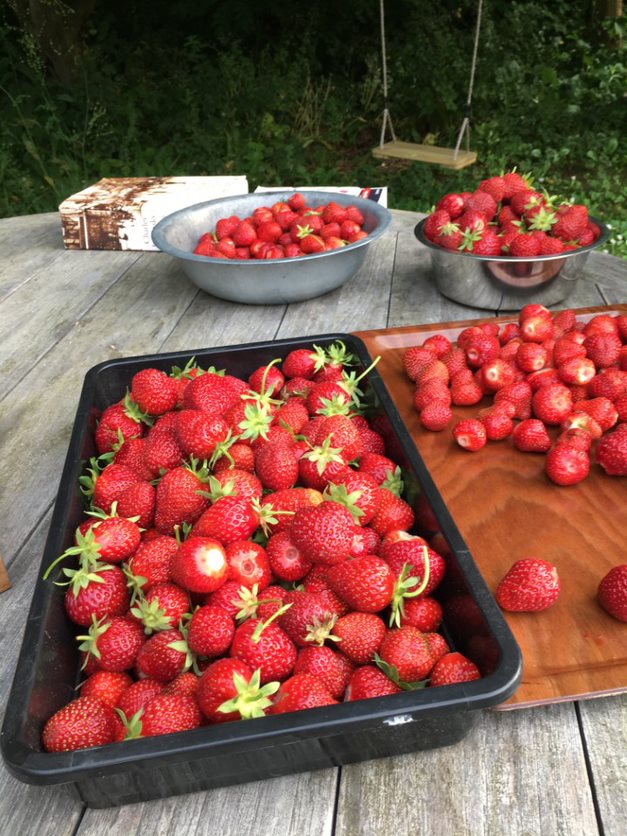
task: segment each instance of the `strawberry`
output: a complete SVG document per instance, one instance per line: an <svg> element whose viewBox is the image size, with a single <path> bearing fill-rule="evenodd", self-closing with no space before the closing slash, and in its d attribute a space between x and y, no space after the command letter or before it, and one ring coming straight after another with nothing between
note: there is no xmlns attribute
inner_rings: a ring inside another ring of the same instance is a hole
<svg viewBox="0 0 627 836"><path fill-rule="evenodd" d="M579 239L586 229L588 222L588 215L586 207L573 207L568 208L563 214L560 214L557 221L552 228L552 234L566 242Z"/></svg>
<svg viewBox="0 0 627 836"><path fill-rule="evenodd" d="M386 562L380 558L370 555L343 562L330 568L327 577L332 590L353 609L362 612L378 612L391 604L394 595L396 583L396 577Z"/></svg>
<svg viewBox="0 0 627 836"><path fill-rule="evenodd" d="M208 472L204 466L199 468L197 460L192 460L190 465L179 466L167 472L162 478L157 487L155 510L155 526L162 534L171 534L176 526L181 526L185 523L192 524L200 517L209 504L209 500L202 492L208 478Z"/></svg>
<svg viewBox="0 0 627 836"><path fill-rule="evenodd" d="M562 384L557 383L544 386L533 394L532 403L532 409L535 417L550 425L559 425L571 412L573 408L572 396L568 387Z"/></svg>
<svg viewBox="0 0 627 836"><path fill-rule="evenodd" d="M267 713L271 714L280 714L288 712L308 709L337 703L322 680L307 673L293 675L282 683L273 699L273 704Z"/></svg>
<svg viewBox="0 0 627 836"><path fill-rule="evenodd" d="M200 536L194 536L182 543L171 559L170 572L173 580L186 590L198 593L209 593L215 591L226 581L229 569L225 550L221 543L208 537Z"/></svg>
<svg viewBox="0 0 627 836"><path fill-rule="evenodd" d="M145 707L141 716L141 736L147 737L186 731L201 726L201 714L195 698L184 693L161 693L153 698Z"/></svg>
<svg viewBox="0 0 627 836"><path fill-rule="evenodd" d="M163 414L175 408L178 402L178 388L175 380L162 371L154 368L145 368L135 374L132 379L131 388L131 396L142 412L155 416Z"/></svg>
<svg viewBox="0 0 627 836"><path fill-rule="evenodd" d="M209 414L222 416L230 407L239 402L241 396L249 390L246 382L237 378L226 374L222 375L211 372L207 372L192 380L186 388L183 397L182 408L198 409Z"/></svg>
<svg viewBox="0 0 627 836"><path fill-rule="evenodd" d="M64 604L66 612L71 621L81 626L87 627L92 624L94 617L97 621L107 616L123 616L128 609L130 599L125 574L119 567L108 564L96 564L83 566L77 570L66 570L73 573L70 577L70 585L64 597Z"/></svg>
<svg viewBox="0 0 627 836"><path fill-rule="evenodd" d="M81 685L81 696L86 697L96 698L113 708L117 707L118 701L124 692L133 684L133 680L128 673L122 671L118 672L98 670L84 681Z"/></svg>
<svg viewBox="0 0 627 836"><path fill-rule="evenodd" d="M590 333L585 339L583 345L591 362L598 368L606 368L618 362L621 350L622 344L620 337L614 333L599 333Z"/></svg>
<svg viewBox="0 0 627 836"><path fill-rule="evenodd" d="M509 244L509 254L514 257L527 259L536 257L540 251L540 244L534 236L526 233L519 233L512 238Z"/></svg>
<svg viewBox="0 0 627 836"><path fill-rule="evenodd" d="M533 342L523 342L518 347L516 354L516 364L523 372L528 373L542 369L546 366L549 358L546 349L540 344Z"/></svg>
<svg viewBox="0 0 627 836"><path fill-rule="evenodd" d="M567 444L559 444L548 452L545 467L547 475L552 482L564 486L577 484L588 476L590 468L590 457L586 452Z"/></svg>
<svg viewBox="0 0 627 836"><path fill-rule="evenodd" d="M457 224L452 221L441 226L439 232L434 240L438 245L450 250L455 251L460 250L464 242L464 235Z"/></svg>
<svg viewBox="0 0 627 836"><path fill-rule="evenodd" d="M44 727L42 735L43 748L48 752L64 752L109 744L114 741L114 711L110 706L95 697L81 696L66 705L50 717Z"/></svg>
<svg viewBox="0 0 627 836"><path fill-rule="evenodd" d="M451 383L451 396L453 405L464 406L474 405L480 402L484 395L482 388L471 375L469 376L464 373L468 370L463 370L453 375Z"/></svg>
<svg viewBox="0 0 627 836"><path fill-rule="evenodd" d="M344 698L347 702L384 696L401 692L402 689L396 684L381 670L373 665L365 665L358 668L354 671L348 684Z"/></svg>
<svg viewBox="0 0 627 836"><path fill-rule="evenodd" d="M117 505L117 509L120 517L135 518L138 526L144 529L152 527L154 520L154 514L156 502L156 490L150 482L147 481L143 482L139 482L129 487L121 494Z"/></svg>
<svg viewBox="0 0 627 836"><path fill-rule="evenodd" d="M605 433L615 425L618 419L618 413L614 404L606 397L601 396L590 399L580 400L573 405L573 412L584 412L593 418Z"/></svg>
<svg viewBox="0 0 627 836"><path fill-rule="evenodd" d="M488 222L492 220L496 214L497 210L497 202L489 192L484 190L478 190L469 196L465 202L465 212L472 211L479 212L484 215Z"/></svg>
<svg viewBox="0 0 627 836"><path fill-rule="evenodd" d="M453 414L451 408L445 402L439 401L434 401L426 405L421 413L420 418L421 423L427 430L434 431L442 431L453 420Z"/></svg>
<svg viewBox="0 0 627 836"><path fill-rule="evenodd" d="M193 614L189 623L188 638L188 645L192 652L205 657L216 657L226 653L230 647L235 631L235 622L231 614L221 607L208 604L197 609Z"/></svg>
<svg viewBox="0 0 627 836"><path fill-rule="evenodd" d="M436 211L430 214L427 218L424 229L426 237L433 241L440 233L442 227L450 223L451 217L448 212L441 209L436 209Z"/></svg>
<svg viewBox="0 0 627 836"><path fill-rule="evenodd" d="M170 565L172 556L178 549L178 543L174 537L160 534L152 540L142 542L129 562L129 568L136 577L143 579L142 590L145 592L156 584L171 581Z"/></svg>
<svg viewBox="0 0 627 836"><path fill-rule="evenodd" d="M592 398L598 398L603 397L613 401L620 397L627 395L627 369L621 369L607 368L600 371L589 383L589 393Z"/></svg>
<svg viewBox="0 0 627 836"><path fill-rule="evenodd" d="M402 576L404 568L406 577L412 576L417 579L415 584L418 588L422 587L427 577L427 566L425 562L425 551L428 564L428 578L421 595L428 595L436 589L443 579L446 569L446 564L442 556L426 545L421 537L411 537L394 540L385 540L380 550L381 556L388 564L397 578ZM409 591L417 591L411 587Z"/></svg>
<svg viewBox="0 0 627 836"><path fill-rule="evenodd" d="M176 439L181 450L186 457L192 456L201 460L210 458L219 444L227 439L229 428L225 421L218 416L209 415L199 410L183 409L177 413L176 430Z"/></svg>
<svg viewBox="0 0 627 836"><path fill-rule="evenodd" d="M201 676L197 694L198 703L202 712L211 723L221 723L263 716L271 705L270 696L275 693L279 686L278 681L261 686L259 670L253 671L250 666L237 659L224 658L215 661L207 667Z"/></svg>
<svg viewBox="0 0 627 836"><path fill-rule="evenodd" d="M480 331L479 333L472 335L466 343L464 349L469 366L473 368L478 368L487 362L497 359L500 354L500 343L498 339L493 336Z"/></svg>
<svg viewBox="0 0 627 836"><path fill-rule="evenodd" d="M544 203L544 199L542 195L533 189L519 190L510 198L510 207L515 214L522 217L530 208L540 206Z"/></svg>
<svg viewBox="0 0 627 836"><path fill-rule="evenodd" d="M378 650L386 632L386 626L381 617L373 613L351 612L338 619L333 628L334 635L339 639L338 647L344 655L357 664L365 664L373 660L375 654Z"/></svg>
<svg viewBox="0 0 627 836"><path fill-rule="evenodd" d="M178 629L171 629L155 633L144 642L137 655L135 669L140 678L148 678L164 683L169 682L192 665L192 656L184 636Z"/></svg>
<svg viewBox="0 0 627 836"><path fill-rule="evenodd" d="M560 582L556 567L547 561L536 557L530 557L516 561L510 568L498 585L495 594L496 600L502 609L512 612L532 612L545 610L554 604L560 594Z"/></svg>
<svg viewBox="0 0 627 836"><path fill-rule="evenodd" d="M481 678L481 673L475 664L459 652L453 652L446 654L439 659L434 666L431 672L430 679L430 685L435 687L463 682L467 682Z"/></svg>
<svg viewBox="0 0 627 836"><path fill-rule="evenodd" d="M293 669L296 662L297 652L296 646L285 632L275 623L269 619L265 622L258 618L254 618L246 621L237 627L230 650L231 657L239 660L250 666L254 670L261 669L260 680L262 685L274 680L282 680L289 676Z"/></svg>
<svg viewBox="0 0 627 836"><path fill-rule="evenodd" d="M135 471L121 464L113 463L106 466L99 475L95 475L95 481L93 485L93 505L108 514L110 514L113 503L119 500L121 496L128 487L142 481L140 475Z"/></svg>
<svg viewBox="0 0 627 836"><path fill-rule="evenodd" d="M486 445L487 439L486 431L484 426L478 419L464 419L457 422L453 428L453 435L458 445L464 449L473 452L477 451Z"/></svg>
<svg viewBox="0 0 627 836"><path fill-rule="evenodd" d="M603 433L601 426L591 416L584 412L575 412L562 421L560 426L563 431L575 429L580 429L588 432L593 439L599 439Z"/></svg>
<svg viewBox="0 0 627 836"><path fill-rule="evenodd" d="M138 711L144 708L149 701L164 690L164 684L148 678L133 682L119 697L116 707L121 710L128 719L132 718Z"/></svg>
<svg viewBox="0 0 627 836"><path fill-rule="evenodd" d="M377 506L377 496L378 486L374 478L369 474L345 468L347 469L332 476L325 493L330 499L346 506L351 512L360 526L367 526L374 516Z"/></svg>
<svg viewBox="0 0 627 836"><path fill-rule="evenodd" d="M300 509L315 507L324 501L322 493L314 489L298 487L285 490L278 491L264 498L261 505L262 513L270 511L274 516L277 522L267 521L268 529L272 533L290 528L295 513Z"/></svg>
<svg viewBox="0 0 627 836"><path fill-rule="evenodd" d="M290 605L278 620L279 625L298 647L306 647L313 644L321 646L331 635L337 616L330 612L326 600L319 594L308 591L295 590L287 592L282 601L282 605Z"/></svg>
<svg viewBox="0 0 627 836"><path fill-rule="evenodd" d="M510 385L515 382L518 374L516 367L511 363L501 358L498 358L487 362L482 365L478 373L478 381L484 392L490 394Z"/></svg>
<svg viewBox="0 0 627 836"><path fill-rule="evenodd" d="M599 585L597 593L597 600L601 607L613 617L623 622L627 622L627 564L622 564L613 567L603 578Z"/></svg>
<svg viewBox="0 0 627 836"><path fill-rule="evenodd" d="M613 476L623 476L627 475L627 424L623 423L614 431L605 435L599 442L596 449L596 460L604 470L606 474Z"/></svg>
<svg viewBox="0 0 627 836"><path fill-rule="evenodd" d="M115 616L110 618L104 617L99 620L94 617L87 635L77 636L80 651L93 655L97 660L99 667L103 670L117 672L128 670L133 666L145 639L142 625L133 619L123 616Z"/></svg>
<svg viewBox="0 0 627 836"><path fill-rule="evenodd" d="M520 318L520 334L523 341L541 343L547 339L553 337L555 329L550 312L545 308L538 306L537 312L530 315L528 313Z"/></svg>
<svg viewBox="0 0 627 836"><path fill-rule="evenodd" d="M501 203L504 197L505 189L505 182L503 176L493 176L483 180L478 187L479 191L484 191L491 195L496 204Z"/></svg>
<svg viewBox="0 0 627 836"><path fill-rule="evenodd" d="M514 170L508 172L503 175L503 200L507 201L512 199L515 194L521 191L527 191L530 187L530 178L520 174Z"/></svg>
<svg viewBox="0 0 627 836"><path fill-rule="evenodd" d="M147 635L157 630L169 629L177 626L190 609L190 599L188 593L176 584L168 582L152 585L131 609L131 615L140 621Z"/></svg>
<svg viewBox="0 0 627 836"><path fill-rule="evenodd" d="M192 537L208 538L219 541L224 547L239 540L245 540L252 536L259 526L261 521L255 500L247 499L241 499L237 496L223 496L215 501L209 508L202 513L192 528Z"/></svg>
<svg viewBox="0 0 627 836"><path fill-rule="evenodd" d="M434 598L423 594L420 598L407 598L404 603L404 611L400 619L400 626L409 625L415 627L422 632L433 632L437 630L442 622L443 612L440 603Z"/></svg>
<svg viewBox="0 0 627 836"><path fill-rule="evenodd" d="M436 206L436 210L441 210L447 213L452 220L462 214L465 206L464 198L460 194L454 193L449 193L439 200Z"/></svg>
<svg viewBox="0 0 627 836"><path fill-rule="evenodd" d="M314 507L304 508L296 511L289 529L290 538L295 545L307 560L316 563L331 564L343 561L348 557L352 541L353 518L349 510L337 502L326 501Z"/></svg>
<svg viewBox="0 0 627 836"><path fill-rule="evenodd" d="M497 408L488 410L486 414L480 416L480 419L485 428L486 436L489 441L497 441L505 439L511 435L514 429L514 425L511 418L504 410Z"/></svg>
<svg viewBox="0 0 627 836"><path fill-rule="evenodd" d="M282 371L286 378L298 378L311 379L317 371L323 367L327 361L326 355L323 349L317 346L313 346L314 350L306 349L294 349L287 354L282 364Z"/></svg>
<svg viewBox="0 0 627 836"><path fill-rule="evenodd" d="M142 422L145 417L134 402L127 396L124 401L107 407L103 412L98 423L94 436L97 450L101 454L114 450L122 441L143 436L146 425Z"/></svg>
<svg viewBox="0 0 627 836"><path fill-rule="evenodd" d="M376 493L377 508L370 522L371 527L380 537L384 537L390 530L403 530L407 531L412 528L415 519L413 510L407 502L385 487L380 487Z"/></svg>
<svg viewBox="0 0 627 836"><path fill-rule="evenodd" d="M592 447L593 441L592 435L588 430L577 427L571 427L560 434L556 441L556 445L564 445L588 453Z"/></svg>
<svg viewBox="0 0 627 836"><path fill-rule="evenodd" d="M272 575L269 559L265 549L258 543L248 540L237 540L226 545L226 557L228 565L228 578L237 581L240 585L251 589L255 586L261 590L265 589L270 583Z"/></svg>
<svg viewBox="0 0 627 836"><path fill-rule="evenodd" d="M567 360L556 367L561 381L568 385L584 385L590 382L597 372L594 363L589 358L578 356Z"/></svg>
<svg viewBox="0 0 627 836"><path fill-rule="evenodd" d="M267 542L266 549L271 569L274 575L280 580L293 582L302 579L311 569L312 563L304 558L302 554L292 542L288 531L280 531L272 535Z"/></svg>
<svg viewBox="0 0 627 836"><path fill-rule="evenodd" d="M548 452L551 447L551 441L548 432L544 423L538 419L530 418L521 421L513 430L513 442L515 447L519 450L525 452Z"/></svg>
<svg viewBox="0 0 627 836"><path fill-rule="evenodd" d="M387 630L379 649L377 663L394 682L414 683L425 679L431 670L433 662L427 641L423 633L411 625L406 625L399 628Z"/></svg>
<svg viewBox="0 0 627 836"><path fill-rule="evenodd" d="M334 699L338 700L342 699L355 666L348 658L326 646L309 646L303 648L299 651L297 660L293 671L295 675L303 673L309 674L318 678L325 684Z"/></svg>

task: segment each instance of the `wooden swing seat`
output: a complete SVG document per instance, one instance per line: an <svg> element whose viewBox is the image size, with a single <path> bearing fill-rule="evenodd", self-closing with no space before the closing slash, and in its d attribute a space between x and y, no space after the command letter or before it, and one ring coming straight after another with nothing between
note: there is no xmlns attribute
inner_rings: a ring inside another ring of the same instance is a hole
<svg viewBox="0 0 627 836"><path fill-rule="evenodd" d="M477 152L460 149L456 158L454 149L436 146L404 142L396 140L385 143L372 149L372 155L377 158L386 159L400 159L437 165L455 170L462 169L475 163L477 159Z"/></svg>

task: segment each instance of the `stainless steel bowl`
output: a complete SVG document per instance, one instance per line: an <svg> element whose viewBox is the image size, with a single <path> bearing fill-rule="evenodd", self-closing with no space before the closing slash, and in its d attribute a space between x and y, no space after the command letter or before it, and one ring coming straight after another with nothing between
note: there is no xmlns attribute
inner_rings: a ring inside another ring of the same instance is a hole
<svg viewBox="0 0 627 836"><path fill-rule="evenodd" d="M470 253L451 251L438 246L429 240L424 233L425 219L419 222L415 228L415 235L419 242L428 248L431 254L431 269L437 288L444 296L468 306L500 310L519 310L531 301L547 306L556 304L566 299L573 290L591 251L605 243L610 235L610 229L597 218L590 219L601 228L601 235L592 245L557 255L540 256L533 258L480 256Z"/></svg>
<svg viewBox="0 0 627 836"><path fill-rule="evenodd" d="M355 205L365 217L364 228L369 237L335 250L292 258L265 260L252 260L219 259L196 255L192 252L202 234L213 229L220 218L236 215L245 218L252 214L256 208L287 200L295 191L277 191L222 198L192 205L166 216L152 230L152 240L160 250L174 257L190 280L203 291L223 299L248 304L284 304L313 298L338 288L354 276L364 261L369 245L386 231L391 221L391 215L387 209L367 199L332 192L301 191L312 208L334 201L343 206Z"/></svg>

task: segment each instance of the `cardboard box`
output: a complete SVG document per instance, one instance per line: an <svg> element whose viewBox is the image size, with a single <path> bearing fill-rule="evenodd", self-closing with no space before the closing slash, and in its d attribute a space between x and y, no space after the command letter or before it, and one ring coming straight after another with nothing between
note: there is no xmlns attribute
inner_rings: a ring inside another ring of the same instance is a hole
<svg viewBox="0 0 627 836"><path fill-rule="evenodd" d="M284 191L287 189L293 189L297 191L315 190L316 191L333 192L361 197L365 199L369 199L387 208L388 202L388 187L339 187L329 186L321 187L317 186L279 187L274 187L258 186L254 192L265 192Z"/></svg>
<svg viewBox="0 0 627 836"><path fill-rule="evenodd" d="M151 231L158 221L178 209L208 200L248 193L248 182L245 176L208 176L198 177L106 178L63 201L59 207L65 247L69 249L156 250L151 238Z"/></svg>

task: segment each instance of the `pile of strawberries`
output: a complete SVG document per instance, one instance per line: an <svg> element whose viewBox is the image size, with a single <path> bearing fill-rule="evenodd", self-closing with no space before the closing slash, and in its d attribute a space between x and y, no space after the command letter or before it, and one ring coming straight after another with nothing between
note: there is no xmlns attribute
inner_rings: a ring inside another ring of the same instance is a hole
<svg viewBox="0 0 627 836"><path fill-rule="evenodd" d="M202 234L193 253L214 258L243 259L274 259L291 258L338 249L367 237L368 233L363 228L365 220L362 212L355 205L343 206L335 201L313 208L308 206L304 195L296 191L287 201L256 208L250 217L242 218L235 215L218 220L215 229Z"/></svg>
<svg viewBox="0 0 627 836"><path fill-rule="evenodd" d="M400 469L390 456L380 416L364 417L365 371L358 374L343 343L300 349L257 369L246 379L191 363L170 373L147 367L135 374L127 397L103 410L94 436L99 455L80 481L91 510L75 532L75 543L48 568L47 577L63 566L66 613L77 628L84 677L79 696L52 716L42 732L46 751L65 751L222 723L476 679L481 675L474 663L451 649L439 631L443 608L432 594L445 575L445 559L422 538L411 534L415 511L401 496Z"/></svg>
<svg viewBox="0 0 627 836"><path fill-rule="evenodd" d="M601 234L599 226L590 219L586 205L571 203L532 188L531 178L512 171L482 181L476 191L446 194L426 220L424 232L428 239L442 248L485 256L505 256L528 258L546 255L554 255L594 244Z"/></svg>
<svg viewBox="0 0 627 836"><path fill-rule="evenodd" d="M467 451L476 452L493 442L507 443L523 453L544 454L547 479L560 486L576 485L587 477L595 462L611 477L627 477L627 315L600 313L583 322L571 309L554 314L541 305L529 304L521 310L517 322L486 322L465 328L454 343L441 333L430 336L422 344L407 349L403 357L405 372L415 384L413 403L424 429L440 432L452 424L452 434L457 444ZM540 610L555 602L560 587L553 567L539 560L522 564L495 594L501 607L510 610ZM614 617L627 622L627 564L615 567L599 588L598 602ZM476 417L454 420L453 407L480 406ZM530 592L526 599L522 587L526 584ZM541 589L540 601L534 600Z"/></svg>

